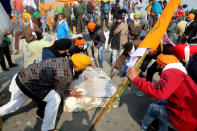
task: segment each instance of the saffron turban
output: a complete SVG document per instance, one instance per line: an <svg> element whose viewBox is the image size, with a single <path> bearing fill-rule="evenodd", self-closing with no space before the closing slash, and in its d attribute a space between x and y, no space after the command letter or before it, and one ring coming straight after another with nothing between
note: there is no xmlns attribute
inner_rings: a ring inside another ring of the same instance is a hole
<svg viewBox="0 0 197 131"><path fill-rule="evenodd" d="M29 19L31 16L29 13L23 13L23 18Z"/></svg>
<svg viewBox="0 0 197 131"><path fill-rule="evenodd" d="M157 56L157 63L163 66L166 66L168 64L175 63L179 62L178 58L176 56L172 55L168 55L160 54L161 55Z"/></svg>
<svg viewBox="0 0 197 131"><path fill-rule="evenodd" d="M75 46L82 45L86 44L85 43L85 39L81 38L83 39L75 39Z"/></svg>
<svg viewBox="0 0 197 131"><path fill-rule="evenodd" d="M188 15L188 18L192 19L193 21L195 17L195 14L191 13Z"/></svg>
<svg viewBox="0 0 197 131"><path fill-rule="evenodd" d="M96 27L95 23L91 22L89 23L88 24L88 28L89 30L94 29L95 29L95 25Z"/></svg>
<svg viewBox="0 0 197 131"><path fill-rule="evenodd" d="M74 65L78 67L79 68L84 69L82 70L87 69L85 68L91 64L91 60L89 56L82 54L77 53L77 54L72 55L71 59Z"/></svg>

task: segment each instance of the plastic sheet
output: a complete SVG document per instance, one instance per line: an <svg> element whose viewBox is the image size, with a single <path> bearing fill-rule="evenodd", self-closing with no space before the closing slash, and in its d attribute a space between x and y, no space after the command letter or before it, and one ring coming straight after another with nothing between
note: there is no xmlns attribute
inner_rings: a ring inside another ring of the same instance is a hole
<svg viewBox="0 0 197 131"><path fill-rule="evenodd" d="M82 94L86 96L101 97L112 97L116 90L115 86L113 86L112 81L108 75L107 77L107 75L102 69L98 68L92 69L94 68L89 67L81 74L78 79L73 82L70 87L71 89L75 89L74 88L78 91L82 92Z"/></svg>
<svg viewBox="0 0 197 131"><path fill-rule="evenodd" d="M111 98L116 91L115 85L114 87L111 80L103 70L98 68L94 69L90 67L89 67L78 77L80 78L76 80L71 84L70 88L73 89L75 88L78 92L79 90L83 96L82 98L69 97L64 100L64 111L67 112L78 112L83 110L87 110L91 109L95 107L104 107L110 98L109 98L110 96Z"/></svg>

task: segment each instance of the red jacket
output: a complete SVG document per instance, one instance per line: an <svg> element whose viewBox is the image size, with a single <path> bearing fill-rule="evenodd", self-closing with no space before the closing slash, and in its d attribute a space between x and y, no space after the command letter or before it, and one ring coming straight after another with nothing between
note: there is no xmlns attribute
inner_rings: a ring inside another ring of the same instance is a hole
<svg viewBox="0 0 197 131"><path fill-rule="evenodd" d="M137 85L137 87L151 97L162 100L166 100L169 102L166 106L169 112L169 115L170 119L175 127L180 131L197 131L197 86L189 76L179 69L175 67L171 68L169 68L163 71L161 75L160 79L157 84L152 83L145 80L144 78L136 77L133 82Z"/></svg>
<svg viewBox="0 0 197 131"><path fill-rule="evenodd" d="M184 12L181 8L178 8L176 13L176 17L179 18L180 17L184 17L185 13Z"/></svg>
<svg viewBox="0 0 197 131"><path fill-rule="evenodd" d="M21 0L14 0L13 3L13 7L19 12L23 12L23 1Z"/></svg>

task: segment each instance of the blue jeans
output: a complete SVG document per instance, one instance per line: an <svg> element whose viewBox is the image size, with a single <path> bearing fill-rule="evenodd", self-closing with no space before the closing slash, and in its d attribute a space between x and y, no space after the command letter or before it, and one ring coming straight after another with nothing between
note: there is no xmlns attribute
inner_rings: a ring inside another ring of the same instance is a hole
<svg viewBox="0 0 197 131"><path fill-rule="evenodd" d="M17 25L18 21L18 15L20 20L20 25L22 25L22 13L17 11L16 9L15 11L16 23Z"/></svg>
<svg viewBox="0 0 197 131"><path fill-rule="evenodd" d="M127 57L124 62L123 65L122 73L122 77L126 77L126 75L128 68L127 63L129 63L130 59L130 57Z"/></svg>
<svg viewBox="0 0 197 131"><path fill-rule="evenodd" d="M108 28L108 20L109 14L101 13L101 28L103 31L103 23L105 19L105 23L107 30Z"/></svg>
<svg viewBox="0 0 197 131"><path fill-rule="evenodd" d="M150 104L146 113L142 121L141 122L142 125L141 125L143 129L142 130L142 131L146 131L150 125L151 125L154 120L158 120L159 122L158 131L168 131L168 127L170 127L174 129L175 129L175 128L171 122L171 120L170 120L167 108L165 106L166 102L164 101L162 101L158 104L153 104L155 103ZM162 105L159 105L160 104Z"/></svg>
<svg viewBox="0 0 197 131"><path fill-rule="evenodd" d="M87 15L88 21L89 23L91 19L92 21L93 22L95 23L96 21L95 22L95 17L94 13L88 13Z"/></svg>
<svg viewBox="0 0 197 131"><path fill-rule="evenodd" d="M92 54L94 54L95 62L96 64L97 62L98 65L99 62L99 67L102 68L103 68L103 51L105 47L105 46L104 42L99 49L98 47L96 50L97 51ZM98 60L98 64L97 61L97 59L96 61L97 57L96 55L98 54ZM93 49L93 51L94 51L94 50Z"/></svg>
<svg viewBox="0 0 197 131"><path fill-rule="evenodd" d="M43 33L45 33L46 25L46 18L47 20L46 16L41 16L41 18L43 22Z"/></svg>

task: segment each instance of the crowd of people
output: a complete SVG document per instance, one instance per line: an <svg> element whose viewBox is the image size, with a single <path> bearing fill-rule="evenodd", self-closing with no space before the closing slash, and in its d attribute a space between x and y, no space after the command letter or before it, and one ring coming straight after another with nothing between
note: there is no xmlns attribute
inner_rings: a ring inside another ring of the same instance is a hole
<svg viewBox="0 0 197 131"><path fill-rule="evenodd" d="M79 77L88 66L101 68L105 68L103 55L105 49L111 50L111 80L119 70L121 73L121 77L127 77L142 91L152 98L158 99L158 103L150 104L144 117L140 123L142 131L151 130L153 121L158 121L158 131L167 131L169 127L175 130L184 131L193 131L197 130L197 107L195 102L197 98L197 25L197 9L188 10L188 5L184 4L179 5L173 16L160 45L157 49L151 49L140 67L137 71L132 67L128 67L127 63L129 63L131 57L137 49L140 44L151 30L161 15L168 3L167 1L148 0L147 7L143 10L141 1L133 2L129 0L125 0L121 6L119 0L113 2L106 0L97 1L93 0L78 0L73 3L69 1L58 0L54 3L54 7L46 4L44 0L33 0L29 3L22 0L14 0L10 3L6 0L0 0L0 4L7 14L13 27L7 32L2 33L4 37L0 41L0 63L3 71L9 71L5 63L4 54L7 59L10 68L18 66L12 62L10 48L9 47L11 43L9 37L12 33L14 37L13 55L17 55L22 53L24 57L24 68L15 75L12 80L9 89L11 96L10 102L0 107L0 117L15 111L30 98L38 103L37 116L41 118L43 122L41 129L43 131L55 131L55 122L61 99L69 96L73 96L77 98L82 97L79 91L69 89L70 84ZM56 35L56 40L46 44L39 44L47 42L41 40L50 35ZM153 77L156 72L159 72L160 78L157 84L152 83ZM20 52L19 46L23 38L26 44L22 52ZM83 35L87 32L91 42ZM147 72L145 78L140 74ZM1 98L5 97L5 94L0 94ZM37 49L29 51L33 48Z"/></svg>

